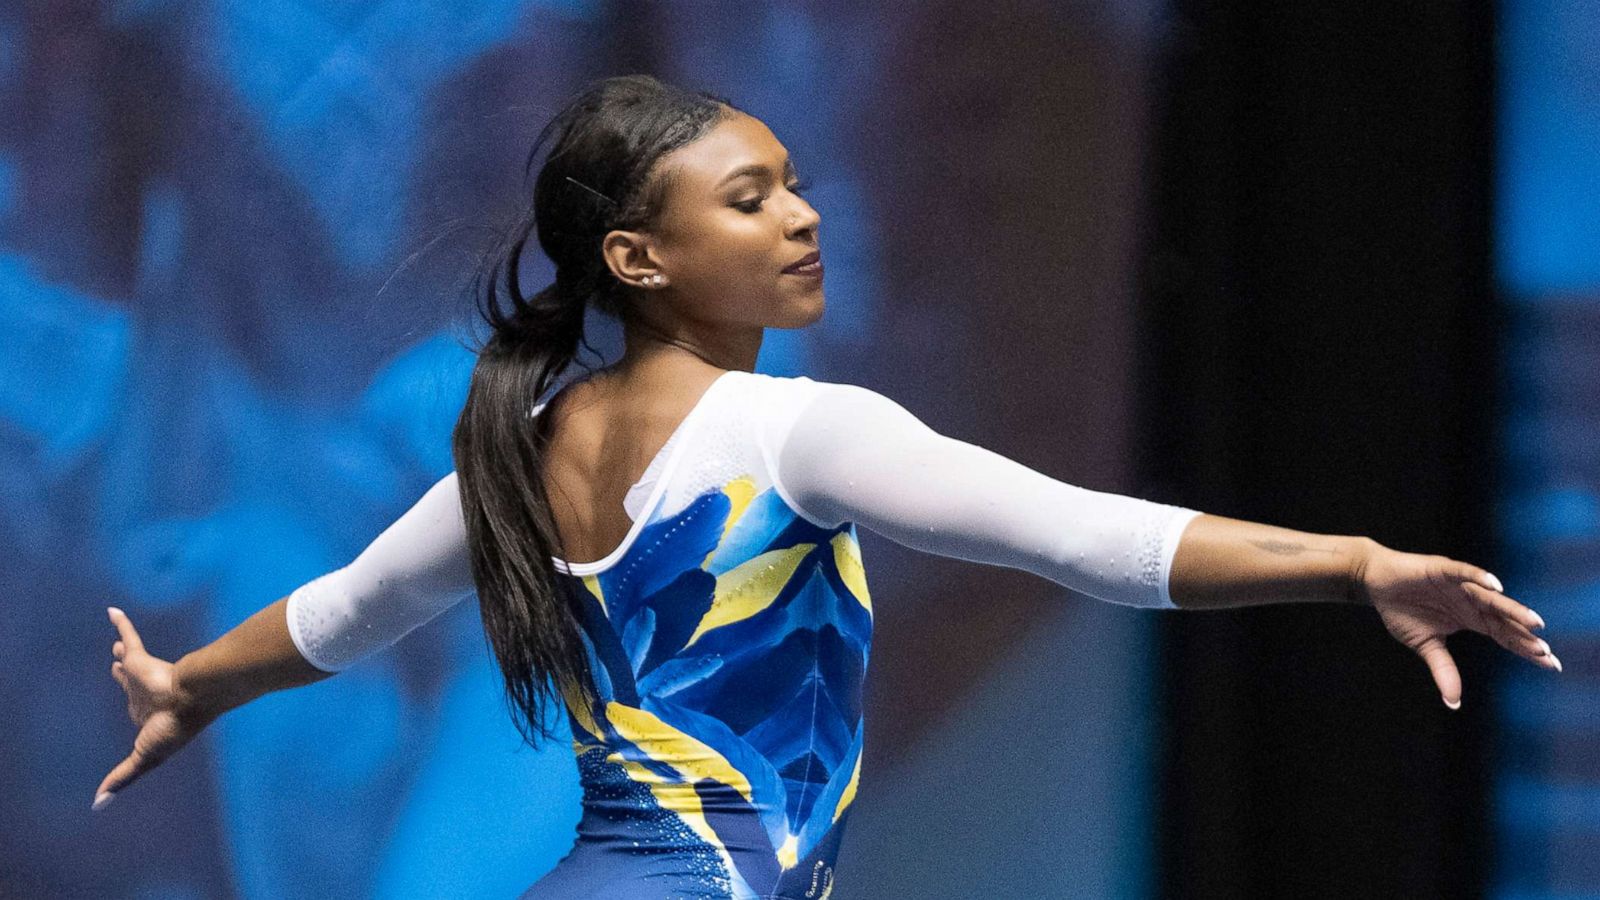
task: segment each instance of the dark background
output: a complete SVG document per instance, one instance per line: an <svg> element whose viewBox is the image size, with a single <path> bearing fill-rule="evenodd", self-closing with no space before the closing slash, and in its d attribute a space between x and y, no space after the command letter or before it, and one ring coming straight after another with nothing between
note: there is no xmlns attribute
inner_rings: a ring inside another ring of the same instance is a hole
<svg viewBox="0 0 1600 900"><path fill-rule="evenodd" d="M1316 532L1367 535L1392 548L1469 559L1496 571L1502 562L1494 535L1502 316L1491 286L1495 26L1488 4L1177 4L1162 43L1153 236L1146 249L1145 472L1173 501L1215 513ZM1505 655L1484 636L1463 633L1448 641L1464 677L1462 710L1444 708L1421 660L1389 637L1372 611L1317 605L1260 608L1163 618L1161 640L1167 721L1160 815L1164 891L1174 897L1465 897L1482 895L1495 858L1486 798L1494 760L1495 678Z"/></svg>

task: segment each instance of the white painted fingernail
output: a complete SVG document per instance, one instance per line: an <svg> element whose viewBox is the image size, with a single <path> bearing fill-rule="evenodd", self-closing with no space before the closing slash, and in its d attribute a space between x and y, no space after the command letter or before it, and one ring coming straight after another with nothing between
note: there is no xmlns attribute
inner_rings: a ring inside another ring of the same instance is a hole
<svg viewBox="0 0 1600 900"><path fill-rule="evenodd" d="M1461 701L1459 700L1452 704L1447 699L1445 702L1447 706L1453 710L1459 710L1461 706Z"/></svg>
<svg viewBox="0 0 1600 900"><path fill-rule="evenodd" d="M1504 593L1503 585L1497 577L1491 573L1486 573L1493 589L1500 593Z"/></svg>
<svg viewBox="0 0 1600 900"><path fill-rule="evenodd" d="M114 792L106 791L98 794L95 799L91 807L92 811L99 811L109 805L116 795Z"/></svg>
<svg viewBox="0 0 1600 900"><path fill-rule="evenodd" d="M1550 658L1558 672L1562 672L1562 666L1560 661L1558 657L1551 653Z"/></svg>
<svg viewBox="0 0 1600 900"><path fill-rule="evenodd" d="M1530 610L1536 622L1535 627L1542 629L1546 628L1546 623L1538 613Z"/></svg>
<svg viewBox="0 0 1600 900"><path fill-rule="evenodd" d="M1537 642L1540 649L1540 655L1550 655L1551 651L1549 645L1542 639Z"/></svg>

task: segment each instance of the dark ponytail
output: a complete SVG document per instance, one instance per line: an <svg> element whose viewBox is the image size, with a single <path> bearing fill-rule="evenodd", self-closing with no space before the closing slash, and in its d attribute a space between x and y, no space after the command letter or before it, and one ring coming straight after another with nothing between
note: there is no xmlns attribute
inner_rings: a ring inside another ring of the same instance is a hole
<svg viewBox="0 0 1600 900"><path fill-rule="evenodd" d="M622 76L591 83L541 130L528 159L529 169L547 139L555 139L535 180L532 204L478 270L472 289L491 332L479 350L465 405L454 429L453 449L473 573L487 639L502 672L514 722L530 746L553 736L545 727L546 704L559 696L591 704L597 699L573 599L560 591L552 556L566 559L541 478L549 431L545 416L529 416L578 355L588 305L621 320L626 316L627 294L601 257L602 239L610 230L647 228L658 213L668 184L652 170L661 156L700 137L736 110L726 100L707 93L681 90L646 76ZM556 267L555 282L530 296L525 293L519 270L525 249L533 236Z"/></svg>

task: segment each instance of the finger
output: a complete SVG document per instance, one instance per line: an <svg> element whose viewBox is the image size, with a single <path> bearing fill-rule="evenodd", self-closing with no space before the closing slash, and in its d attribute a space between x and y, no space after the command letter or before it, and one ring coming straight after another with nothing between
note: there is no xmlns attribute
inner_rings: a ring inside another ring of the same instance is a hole
<svg viewBox="0 0 1600 900"><path fill-rule="evenodd" d="M112 649L112 653L115 659L120 660L124 658L126 650L125 643L120 640L113 642Z"/></svg>
<svg viewBox="0 0 1600 900"><path fill-rule="evenodd" d="M123 664L120 660L114 661L111 665L111 673L113 677L125 691L129 688L128 681L128 677Z"/></svg>
<svg viewBox="0 0 1600 900"><path fill-rule="evenodd" d="M1459 674L1453 658L1447 649L1442 638L1436 636L1425 639L1415 650L1428 666L1445 704L1453 709L1459 709L1461 704L1461 686Z"/></svg>
<svg viewBox="0 0 1600 900"><path fill-rule="evenodd" d="M1560 664L1547 642L1531 634L1519 624L1506 620L1490 612L1487 618L1488 627L1480 630L1503 648L1512 653L1527 659L1540 667L1560 671Z"/></svg>
<svg viewBox="0 0 1600 900"><path fill-rule="evenodd" d="M1561 665L1554 655L1547 642L1533 634L1524 621L1518 621L1514 607L1521 607L1502 595L1488 591L1475 584L1466 584L1466 588L1482 605L1479 610L1482 628L1477 629L1493 639L1507 650L1529 659L1542 667L1560 671Z"/></svg>
<svg viewBox="0 0 1600 900"><path fill-rule="evenodd" d="M1539 641L1538 637L1532 633L1525 617L1519 616L1514 606L1519 606L1508 598L1487 590L1476 584L1463 582L1463 588L1472 599L1478 618L1484 627L1477 629L1486 634L1490 634L1490 629L1497 629L1513 634L1518 637Z"/></svg>
<svg viewBox="0 0 1600 900"><path fill-rule="evenodd" d="M1546 627L1544 621L1536 612L1499 591L1492 588L1486 588L1475 582L1464 579L1464 584L1475 599L1486 604L1508 619L1516 622L1529 629Z"/></svg>
<svg viewBox="0 0 1600 900"><path fill-rule="evenodd" d="M118 631L128 650L136 652L143 652L144 648L136 630L131 622L123 611L114 607L108 607L108 614L112 623L117 627Z"/></svg>
<svg viewBox="0 0 1600 900"><path fill-rule="evenodd" d="M1543 666L1555 668L1553 652L1547 642L1540 638L1523 633L1518 633L1517 626L1511 625L1504 625L1499 633L1490 636L1499 644L1507 650L1517 654Z"/></svg>
<svg viewBox="0 0 1600 900"><path fill-rule="evenodd" d="M103 808L105 804L101 802L102 795L109 793L115 795L130 785L157 764L135 749L132 753L109 772L97 789L96 794L95 808Z"/></svg>

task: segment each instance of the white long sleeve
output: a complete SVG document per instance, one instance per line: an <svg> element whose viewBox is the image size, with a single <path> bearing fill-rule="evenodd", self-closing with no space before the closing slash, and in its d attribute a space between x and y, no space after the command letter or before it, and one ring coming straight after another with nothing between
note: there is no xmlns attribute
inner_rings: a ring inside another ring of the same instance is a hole
<svg viewBox="0 0 1600 900"><path fill-rule="evenodd" d="M795 379L798 401L771 405L763 438L773 463L775 485L795 509L824 527L852 521L905 546L944 556L1022 569L1101 600L1130 606L1174 608L1169 589L1171 562L1184 528L1199 511L1068 485L985 448L938 434L897 402L869 389L853 385Z"/></svg>
<svg viewBox="0 0 1600 900"><path fill-rule="evenodd" d="M664 446L624 505L636 522L630 542L646 523L684 510L697 496L759 471L788 505L821 526L854 522L909 547L945 556L1023 569L1100 600L1134 606L1173 608L1169 588L1170 568L1181 534L1198 511L1068 485L984 448L938 434L897 403L865 387L730 371ZM299 588L288 597L288 629L306 660L326 671L338 671L391 644L472 593L473 586L455 473L450 473L366 547L354 561ZM579 575L596 574L621 561L627 541L600 562L557 565Z"/></svg>
<svg viewBox="0 0 1600 900"><path fill-rule="evenodd" d="M349 565L313 580L291 593L286 604L289 632L297 648L311 664L330 673L343 670L365 656L387 647L470 594L474 590L459 499L456 473L452 472L430 488L423 497L368 545Z"/></svg>

